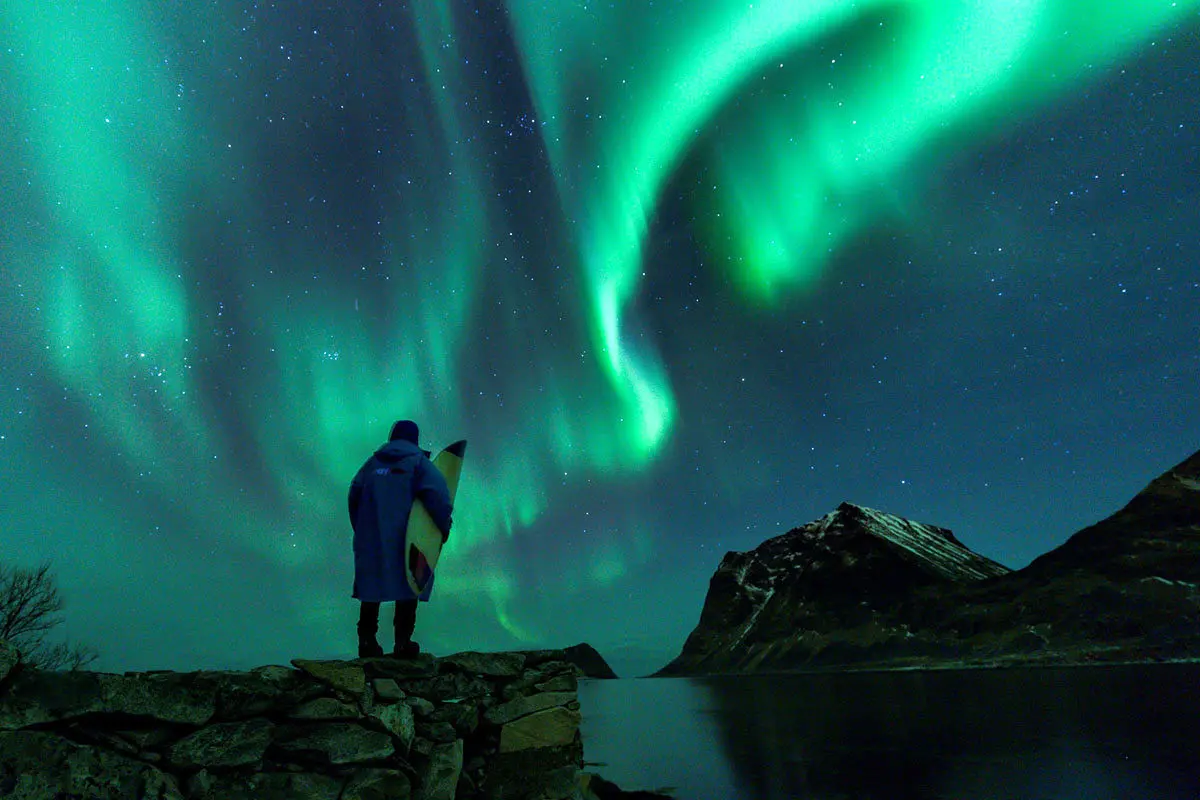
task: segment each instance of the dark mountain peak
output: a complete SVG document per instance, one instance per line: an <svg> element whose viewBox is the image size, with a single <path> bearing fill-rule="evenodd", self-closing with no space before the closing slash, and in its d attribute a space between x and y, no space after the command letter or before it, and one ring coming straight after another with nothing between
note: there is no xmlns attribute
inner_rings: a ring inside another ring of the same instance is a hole
<svg viewBox="0 0 1200 800"><path fill-rule="evenodd" d="M949 529L917 522L895 515L843 501L835 510L812 522L766 541L749 554L770 558L784 566L798 558L811 558L821 555L843 554L852 558L857 551L882 545L901 558L924 571L943 579L957 582L983 579L1008 573L1009 569L972 551L960 542ZM731 553L726 558L739 555Z"/></svg>
<svg viewBox="0 0 1200 800"><path fill-rule="evenodd" d="M581 643L565 648L565 658L580 668L584 673L585 677L593 678L614 679L618 677L598 651L588 643Z"/></svg>
<svg viewBox="0 0 1200 800"><path fill-rule="evenodd" d="M1044 579L1069 570L1088 569L1109 578L1123 580L1131 577L1152 575L1167 579L1193 581L1200 581L1200 564L1194 559L1179 557L1184 550L1191 551L1200 539L1200 453L1199 451L1152 481L1127 504L1111 516L1074 534L1063 545L1036 559L1022 571L1031 579Z"/></svg>
<svg viewBox="0 0 1200 800"><path fill-rule="evenodd" d="M699 623L685 643L682 653L662 674L696 671L737 671L767 668L807 657L809 649L806 632L831 630L847 626L871 626L873 618L921 587L969 583L1006 574L1011 570L966 548L949 530L850 503L842 503L833 511L805 525L767 540L749 552L727 552L711 580Z"/></svg>
<svg viewBox="0 0 1200 800"><path fill-rule="evenodd" d="M1200 453L1199 451L1154 480L1115 515L1100 524L1108 522L1129 521L1131 517L1143 525L1150 524L1160 527L1180 527L1200 525Z"/></svg>

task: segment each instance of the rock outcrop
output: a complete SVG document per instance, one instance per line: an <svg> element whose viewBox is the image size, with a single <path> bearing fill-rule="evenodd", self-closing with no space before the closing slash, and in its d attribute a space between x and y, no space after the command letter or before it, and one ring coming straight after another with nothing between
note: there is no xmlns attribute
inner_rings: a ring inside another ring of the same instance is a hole
<svg viewBox="0 0 1200 800"><path fill-rule="evenodd" d="M1158 660L1200 655L1200 456L1199 452L1161 476L1114 515L1078 533L1022 570L1012 571L969 550L945 530L847 504L819 520L769 540L748 553L727 553L712 580L699 622L678 656L657 675L672 675L835 668L879 668Z"/></svg>
<svg viewBox="0 0 1200 800"><path fill-rule="evenodd" d="M54 797L256 800L308 800L535 798L546 800L581 796L582 743L576 681L581 674L561 650L502 653L465 652L438 659L425 654L414 660L292 661L292 667L266 666L245 672L143 673L45 672L22 668L10 649L0 647L0 797L35 799Z"/></svg>
<svg viewBox="0 0 1200 800"><path fill-rule="evenodd" d="M585 642L565 648L564 653L567 660L579 667L583 674L583 677L599 679L614 679L618 677L609 665L595 648Z"/></svg>

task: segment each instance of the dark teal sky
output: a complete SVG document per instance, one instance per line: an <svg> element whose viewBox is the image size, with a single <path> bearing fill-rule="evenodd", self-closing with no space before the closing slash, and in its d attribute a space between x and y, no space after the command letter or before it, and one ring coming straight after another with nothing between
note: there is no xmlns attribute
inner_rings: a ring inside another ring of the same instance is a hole
<svg viewBox="0 0 1200 800"><path fill-rule="evenodd" d="M352 654L355 634L346 485L396 417L417 418L427 447L470 440L452 543L440 568L434 601L420 609L416 639L433 652L593 643L625 674L650 671L676 654L698 617L708 580L725 550L748 549L847 500L950 528L973 549L1016 568L1118 507L1158 474L1200 447L1200 117L1200 2L1149 2L1100 12L1087 2L632 2L610 7L535 2L312 5L220 1L203 7L86 1L0 5L0 209L0 458L3 558L18 564L52 561L67 604L64 632L99 649L98 669L237 667Z"/></svg>

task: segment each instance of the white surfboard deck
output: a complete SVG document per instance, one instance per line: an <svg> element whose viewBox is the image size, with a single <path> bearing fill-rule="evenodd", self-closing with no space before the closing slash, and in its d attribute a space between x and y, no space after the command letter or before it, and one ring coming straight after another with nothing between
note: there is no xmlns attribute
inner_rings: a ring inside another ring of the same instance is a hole
<svg viewBox="0 0 1200 800"><path fill-rule="evenodd" d="M418 550L425 558L431 569L436 567L443 545L442 534L422 502L418 499L414 499L406 531L405 573L410 587L418 596L423 590L410 568L412 548ZM467 440L459 440L440 451L431 461L442 474L446 481L452 504L456 495Z"/></svg>

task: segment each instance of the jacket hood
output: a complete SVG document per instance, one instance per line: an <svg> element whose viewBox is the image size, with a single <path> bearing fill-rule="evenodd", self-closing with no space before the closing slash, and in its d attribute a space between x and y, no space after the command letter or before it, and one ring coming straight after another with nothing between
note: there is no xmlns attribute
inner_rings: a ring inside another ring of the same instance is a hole
<svg viewBox="0 0 1200 800"><path fill-rule="evenodd" d="M387 442L375 451L375 456L382 461L393 462L419 455L429 456L429 453L418 446L406 440L399 439Z"/></svg>
<svg viewBox="0 0 1200 800"><path fill-rule="evenodd" d="M415 456L421 456L430 457L430 451L422 449L411 442L403 439L392 439L389 443L381 446L376 451L376 457L380 461L393 462L398 461L402 458L409 458Z"/></svg>

